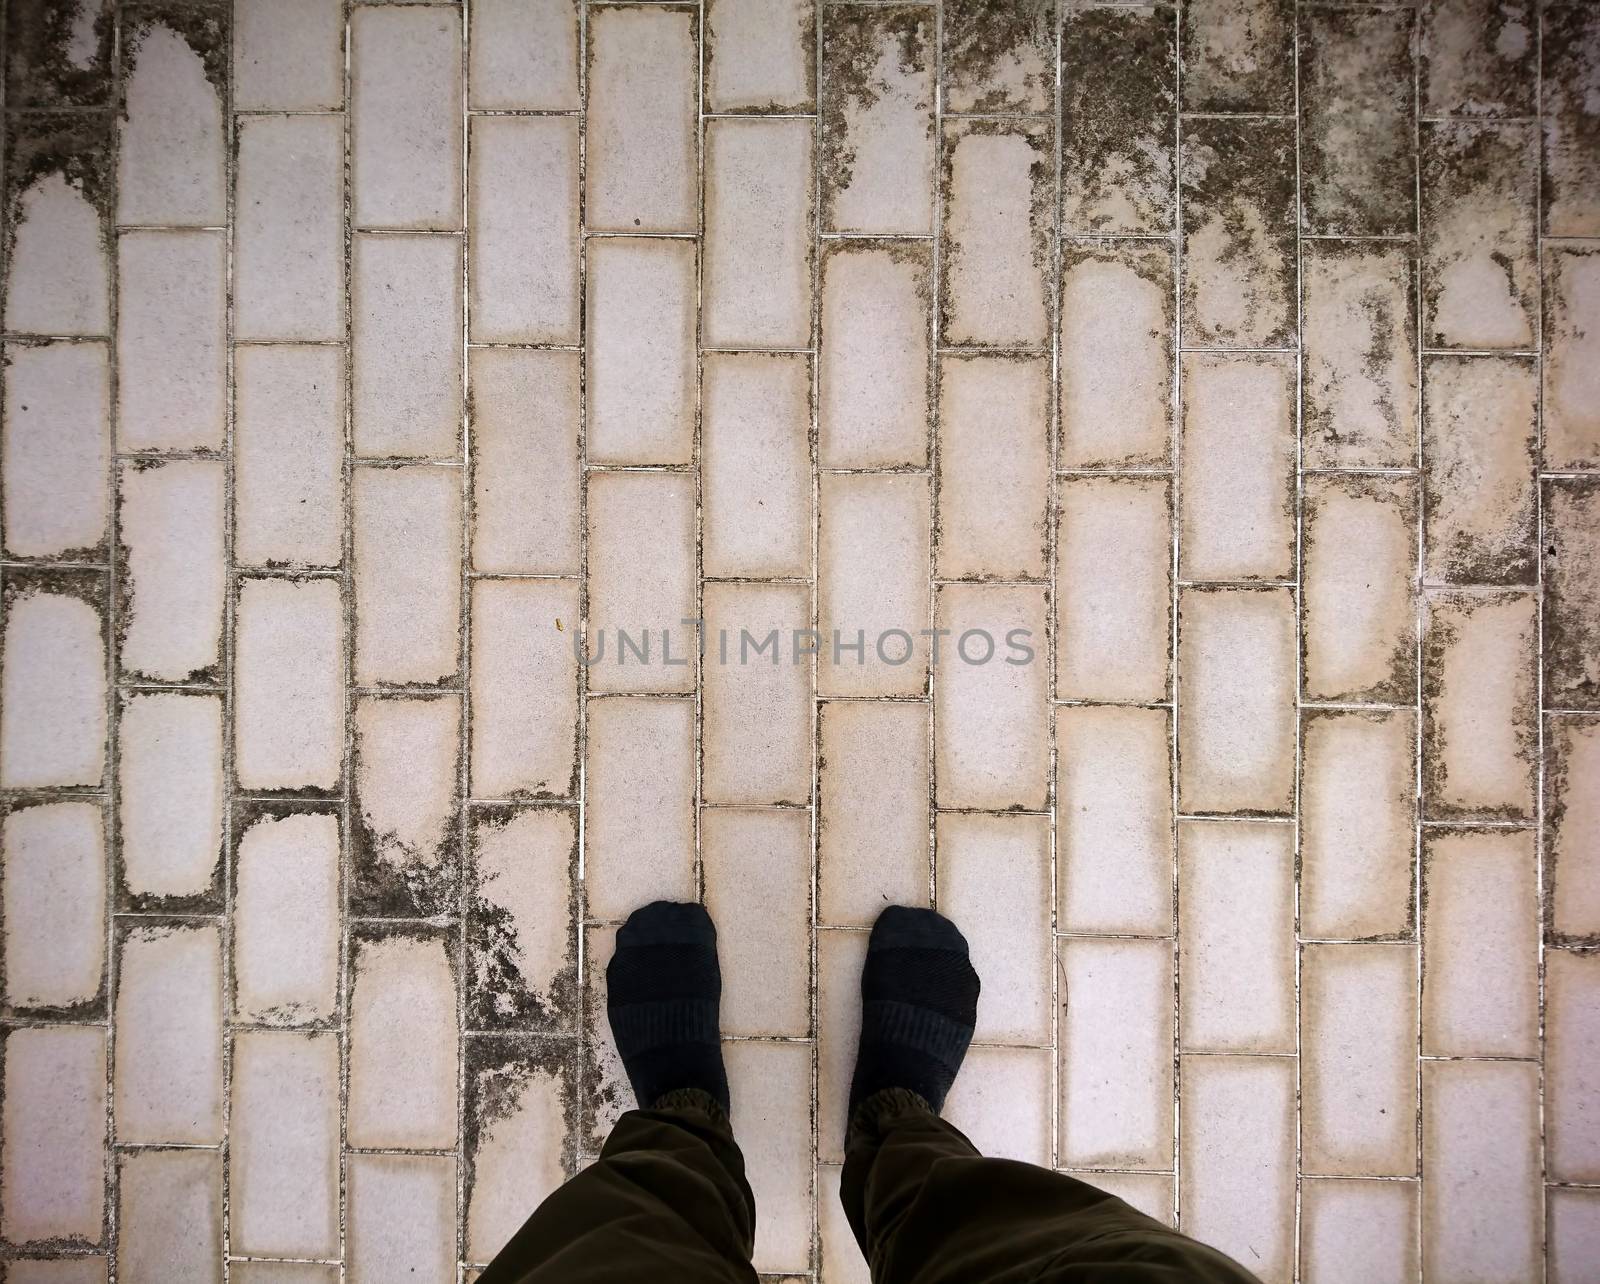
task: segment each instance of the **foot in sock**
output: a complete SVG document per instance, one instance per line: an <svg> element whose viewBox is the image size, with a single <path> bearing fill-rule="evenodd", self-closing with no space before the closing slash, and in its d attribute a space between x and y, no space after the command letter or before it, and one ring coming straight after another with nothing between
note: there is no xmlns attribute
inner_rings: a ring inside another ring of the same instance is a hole
<svg viewBox="0 0 1600 1284"><path fill-rule="evenodd" d="M617 932L615 952L607 970L607 1011L614 1039L640 1108L648 1108L669 1091L693 1088L708 1092L727 1112L731 1101L720 1047L719 1005L721 990L715 927L706 910L698 904L656 901L633 912Z"/></svg>
<svg viewBox="0 0 1600 1284"><path fill-rule="evenodd" d="M882 911L871 932L862 977L862 1027L847 1116L852 1118L860 1102L885 1088L898 1087L914 1091L939 1113L974 1033L980 981L970 962L967 942L953 923L932 910L891 906Z"/></svg>

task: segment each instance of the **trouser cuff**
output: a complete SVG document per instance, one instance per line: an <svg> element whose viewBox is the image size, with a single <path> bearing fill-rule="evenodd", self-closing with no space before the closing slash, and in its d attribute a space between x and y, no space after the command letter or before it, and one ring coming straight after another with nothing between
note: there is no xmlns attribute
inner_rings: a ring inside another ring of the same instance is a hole
<svg viewBox="0 0 1600 1284"><path fill-rule="evenodd" d="M653 1111L697 1110L710 1116L714 1124L731 1131L731 1123L727 1113L715 1097L705 1090L696 1088L680 1088L666 1092L643 1108Z"/></svg>
<svg viewBox="0 0 1600 1284"><path fill-rule="evenodd" d="M927 1100L919 1094L907 1088L891 1087L882 1089L866 1098L859 1104L849 1120L846 1132L846 1149L862 1133L881 1131L884 1123L890 1119L906 1115L936 1115Z"/></svg>

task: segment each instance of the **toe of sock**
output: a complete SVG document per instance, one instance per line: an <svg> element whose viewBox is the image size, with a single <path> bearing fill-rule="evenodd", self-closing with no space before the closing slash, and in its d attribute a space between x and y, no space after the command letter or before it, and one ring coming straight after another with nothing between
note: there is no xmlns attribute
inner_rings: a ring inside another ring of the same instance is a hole
<svg viewBox="0 0 1600 1284"><path fill-rule="evenodd" d="M618 930L616 941L618 947L662 945L703 945L716 947L716 932L714 924L705 908L696 902L656 901L635 910Z"/></svg>
<svg viewBox="0 0 1600 1284"><path fill-rule="evenodd" d="M968 945L965 938L953 922L931 909L892 905L882 911L875 922L869 940L869 949L909 948L949 950L968 955Z"/></svg>

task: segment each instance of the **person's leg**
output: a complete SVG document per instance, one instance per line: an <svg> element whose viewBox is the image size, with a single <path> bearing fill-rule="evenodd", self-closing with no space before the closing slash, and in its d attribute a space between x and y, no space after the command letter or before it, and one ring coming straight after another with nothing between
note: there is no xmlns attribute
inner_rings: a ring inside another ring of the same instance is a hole
<svg viewBox="0 0 1600 1284"><path fill-rule="evenodd" d="M616 1124L597 1162L545 1199L484 1274L481 1284L618 1284L643 1280L751 1284L755 1208L742 1157L729 1125L729 1092L721 1056L718 1011L721 988L714 925L699 905L657 902L636 911L618 931L616 951L607 972L608 1019L640 1110L627 1112Z"/></svg>
<svg viewBox="0 0 1600 1284"><path fill-rule="evenodd" d="M1243 1284L1255 1278L1220 1253L1194 1242L1084 1182L1024 1163L987 1158L938 1113L965 1056L975 1025L979 986L964 939L952 923L932 911L890 907L874 926L863 971L861 1044L852 1085L841 1201L877 1284L998 1284L1136 1281Z"/></svg>

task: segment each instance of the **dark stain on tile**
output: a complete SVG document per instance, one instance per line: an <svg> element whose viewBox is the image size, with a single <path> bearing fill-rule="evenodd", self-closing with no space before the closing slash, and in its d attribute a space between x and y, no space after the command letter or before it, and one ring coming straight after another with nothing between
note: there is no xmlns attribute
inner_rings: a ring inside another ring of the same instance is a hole
<svg viewBox="0 0 1600 1284"><path fill-rule="evenodd" d="M1189 0L1183 7L1183 110L1193 112L1287 113L1294 109L1294 76L1295 0Z"/></svg>
<svg viewBox="0 0 1600 1284"><path fill-rule="evenodd" d="M1310 11L1302 18L1300 52L1302 228L1313 233L1352 235L1409 235L1415 228L1415 172L1413 75L1411 53L1412 16L1409 10L1345 11Z"/></svg>
<svg viewBox="0 0 1600 1284"><path fill-rule="evenodd" d="M1547 245L1544 250L1543 468L1550 469L1600 469L1600 243L1583 245Z"/></svg>
<svg viewBox="0 0 1600 1284"><path fill-rule="evenodd" d="M1531 358L1439 355L1424 358L1423 473L1424 579L1430 583L1508 586L1534 583L1536 571L1537 503L1535 488L1538 437L1537 374Z"/></svg>
<svg viewBox="0 0 1600 1284"><path fill-rule="evenodd" d="M1525 349L1533 346L1538 277L1535 218L1538 153L1536 133L1530 124L1424 123L1421 128L1422 333L1428 347L1482 349Z"/></svg>
<svg viewBox="0 0 1600 1284"><path fill-rule="evenodd" d="M1594 738L1600 731L1600 720L1581 714L1554 714L1547 717L1545 745L1545 847L1546 877L1543 898L1543 917L1547 943L1559 945L1600 945L1600 920L1584 916L1585 908L1595 903L1587 891L1596 871L1590 851L1591 835L1577 828L1576 819L1593 814L1594 780L1576 777L1574 770L1579 738ZM1571 880L1575 886L1569 898L1580 903L1576 910L1578 921L1590 930L1573 931L1563 926L1561 909L1568 899L1563 887L1567 879L1566 859L1572 859Z"/></svg>
<svg viewBox="0 0 1600 1284"><path fill-rule="evenodd" d="M1527 116L1536 112L1537 19L1534 0L1424 0L1419 14L1418 57L1424 116Z"/></svg>
<svg viewBox="0 0 1600 1284"><path fill-rule="evenodd" d="M125 85L136 64L141 46L156 27L164 27L181 37L203 64L207 78L216 90L220 101L227 104L231 56L230 25L231 6L221 0L202 0L186 3L173 0L165 4L144 4L129 8L124 12L121 51L122 73Z"/></svg>
<svg viewBox="0 0 1600 1284"><path fill-rule="evenodd" d="M1600 476L1550 479L1544 481L1544 700L1550 707L1600 711Z"/></svg>
<svg viewBox="0 0 1600 1284"><path fill-rule="evenodd" d="M551 978L526 977L520 962L519 929L512 914L482 895L483 877L479 851L484 830L501 829L517 815L517 808L498 806L473 807L469 858L466 938L468 978L467 1017L470 1028L535 1030L542 1033L575 1032L579 1025L577 936L579 917L578 843L575 829L567 860L568 894L566 910L567 942L562 969Z"/></svg>
<svg viewBox="0 0 1600 1284"><path fill-rule="evenodd" d="M465 1049L465 1104L461 1139L465 1190L469 1206L475 1182L481 1145L495 1124L516 1112L523 1092L534 1078L542 1076L555 1080L565 1125L560 1152L561 1172L568 1178L576 1174L578 1162L578 1080L574 1040L529 1036L488 1035L467 1038Z"/></svg>
<svg viewBox="0 0 1600 1284"><path fill-rule="evenodd" d="M1310 240L1302 243L1302 339L1306 356L1302 384L1302 422L1306 467L1409 467L1415 463L1417 397L1415 308L1417 269L1414 245L1376 245L1359 241Z"/></svg>
<svg viewBox="0 0 1600 1284"><path fill-rule="evenodd" d="M50 175L58 175L81 194L101 217L103 242L109 240L115 166L112 149L109 117L99 114L45 112L25 115L7 115L8 153L5 166L4 259L8 264L14 247L21 202L28 190Z"/></svg>
<svg viewBox="0 0 1600 1284"><path fill-rule="evenodd" d="M114 30L114 7L110 0L10 0L6 17L6 106L16 107L96 106L107 102L111 84L110 69Z"/></svg>
<svg viewBox="0 0 1600 1284"><path fill-rule="evenodd" d="M1600 87L1600 4L1576 3L1545 8L1543 37L1544 229L1550 235L1600 236Z"/></svg>
<svg viewBox="0 0 1600 1284"><path fill-rule="evenodd" d="M805 68L804 78L808 91L790 101L774 101L769 93L767 101L759 106L747 101L735 106L716 106L717 110L736 111L742 115L766 115L811 112L815 99L817 48L815 37L815 4L801 3L796 5L795 15ZM712 86L712 70L720 43L717 31L717 6L708 3L705 7L705 29L702 51L703 61L702 84ZM586 66L593 66L592 44ZM712 110L713 106L708 93L706 110Z"/></svg>
<svg viewBox="0 0 1600 1284"><path fill-rule="evenodd" d="M899 72L909 79L926 73L933 37L933 11L926 8L825 4L822 19L822 72L819 109L822 224L827 229L837 227L836 206L842 193L852 185L858 153L851 135L853 114L871 110L896 89L878 75L875 67L884 56L894 56ZM932 100L925 104L930 138L933 126Z"/></svg>
<svg viewBox="0 0 1600 1284"><path fill-rule="evenodd" d="M1151 8L1105 7L1074 9L1066 13L1062 35L1061 173L1063 230L1091 233L1156 234L1171 232L1174 220L1174 160L1176 93L1175 17L1172 7L1162 5Z"/></svg>
<svg viewBox="0 0 1600 1284"><path fill-rule="evenodd" d="M1291 121L1197 119L1186 130L1181 161L1181 178L1184 196L1182 286L1184 343L1198 346L1266 348L1292 346L1295 339L1296 239L1294 229L1295 169L1295 127Z"/></svg>
<svg viewBox="0 0 1600 1284"><path fill-rule="evenodd" d="M945 103L946 112L1007 112L1030 113L1049 111L1054 97L1055 23L1055 0L946 0L943 16Z"/></svg>

